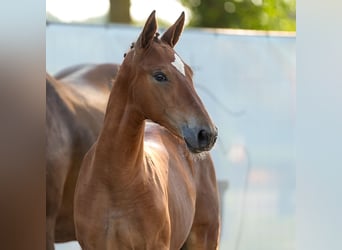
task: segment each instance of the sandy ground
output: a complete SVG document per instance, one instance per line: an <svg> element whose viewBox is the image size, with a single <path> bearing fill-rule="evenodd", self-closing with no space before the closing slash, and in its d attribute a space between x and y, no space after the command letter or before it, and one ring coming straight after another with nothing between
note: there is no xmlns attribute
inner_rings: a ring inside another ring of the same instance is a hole
<svg viewBox="0 0 342 250"><path fill-rule="evenodd" d="M78 243L79 242L74 241L70 241L72 242L62 243L55 244L55 250L81 250L81 248Z"/></svg>

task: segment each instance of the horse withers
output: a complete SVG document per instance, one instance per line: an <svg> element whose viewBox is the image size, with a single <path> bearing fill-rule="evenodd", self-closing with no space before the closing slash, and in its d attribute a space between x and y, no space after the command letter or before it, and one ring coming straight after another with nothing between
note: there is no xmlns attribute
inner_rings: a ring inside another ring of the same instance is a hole
<svg viewBox="0 0 342 250"><path fill-rule="evenodd" d="M84 155L96 139L103 122L105 109L114 78L118 70L119 65L113 64L85 64L67 68L59 72L53 77L48 74L46 76L46 194L46 249L50 250L54 249L54 242L63 242L76 240L75 234L73 212L73 206L74 192L79 169Z"/></svg>
<svg viewBox="0 0 342 250"><path fill-rule="evenodd" d="M77 183L75 195L75 223L77 239L84 250L113 249L148 249L152 250L207 249L217 249L220 229L218 191L213 163L208 152L213 146L217 137L217 130L195 90L192 79L193 73L191 69L173 49L179 38L184 26L184 14L159 38L155 16L155 11L151 13L139 37L125 57L121 65L109 98L103 126L97 139L84 158Z"/></svg>

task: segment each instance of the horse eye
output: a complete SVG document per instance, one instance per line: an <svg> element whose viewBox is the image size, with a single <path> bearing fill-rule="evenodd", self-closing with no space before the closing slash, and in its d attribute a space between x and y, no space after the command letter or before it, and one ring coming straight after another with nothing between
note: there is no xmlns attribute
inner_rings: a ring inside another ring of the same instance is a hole
<svg viewBox="0 0 342 250"><path fill-rule="evenodd" d="M156 72L158 73L153 74L154 79L159 82L163 82L168 81L168 79L165 74L161 72Z"/></svg>

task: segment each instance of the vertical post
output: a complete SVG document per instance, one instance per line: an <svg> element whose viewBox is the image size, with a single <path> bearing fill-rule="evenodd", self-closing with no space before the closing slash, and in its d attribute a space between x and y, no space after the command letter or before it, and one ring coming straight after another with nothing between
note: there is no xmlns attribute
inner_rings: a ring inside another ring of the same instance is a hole
<svg viewBox="0 0 342 250"><path fill-rule="evenodd" d="M130 1L128 0L110 0L110 1L109 22L114 23L112 22L119 23L131 23L130 10Z"/></svg>

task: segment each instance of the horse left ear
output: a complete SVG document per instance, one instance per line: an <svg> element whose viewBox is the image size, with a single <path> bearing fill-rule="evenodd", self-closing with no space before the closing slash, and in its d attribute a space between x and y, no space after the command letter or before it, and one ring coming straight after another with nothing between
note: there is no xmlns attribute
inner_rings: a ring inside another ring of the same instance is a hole
<svg viewBox="0 0 342 250"><path fill-rule="evenodd" d="M141 48L145 49L149 46L153 39L155 35L157 28L157 24L155 16L155 9L150 15L147 20L145 24L142 32L138 38L137 40L137 44L139 48Z"/></svg>
<svg viewBox="0 0 342 250"><path fill-rule="evenodd" d="M176 45L177 41L178 41L183 29L185 17L184 11L183 11L180 16L174 24L170 27L167 30L160 39L167 43L173 48Z"/></svg>

